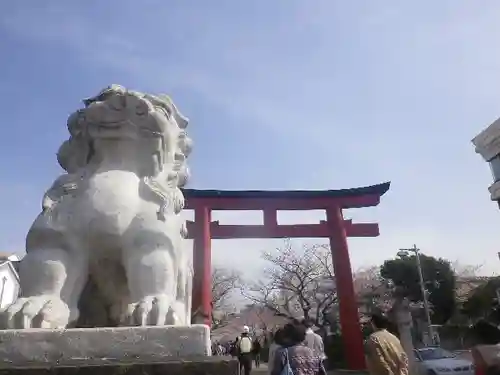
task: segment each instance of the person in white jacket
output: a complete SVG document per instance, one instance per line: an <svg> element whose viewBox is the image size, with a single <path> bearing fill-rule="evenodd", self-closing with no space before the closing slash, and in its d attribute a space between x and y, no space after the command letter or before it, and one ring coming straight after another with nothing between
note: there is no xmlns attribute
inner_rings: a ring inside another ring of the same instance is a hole
<svg viewBox="0 0 500 375"><path fill-rule="evenodd" d="M301 322L306 328L306 336L305 345L312 349L319 358L323 361L327 359L324 350L324 346L323 339L320 335L315 333L312 329L314 323L309 319L305 319Z"/></svg>

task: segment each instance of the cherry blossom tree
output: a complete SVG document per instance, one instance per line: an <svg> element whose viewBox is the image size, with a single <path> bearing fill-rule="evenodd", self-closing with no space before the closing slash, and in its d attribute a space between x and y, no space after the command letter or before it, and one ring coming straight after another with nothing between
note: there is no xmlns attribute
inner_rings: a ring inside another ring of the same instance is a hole
<svg viewBox="0 0 500 375"><path fill-rule="evenodd" d="M376 266L370 266L372 267L358 269L353 276L354 287L360 306L360 312L368 314L377 311L388 312L392 306L393 297L391 285L381 278L380 271L380 267Z"/></svg>
<svg viewBox="0 0 500 375"><path fill-rule="evenodd" d="M248 282L242 290L243 295L251 301L272 311L277 315L289 318L311 318L319 328L326 323L325 318L337 300L337 296L329 247L325 245L304 245L302 249L295 248L290 240L286 240L283 246L272 252L264 252L261 257L268 263L268 267L263 271L263 277L257 282Z"/></svg>
<svg viewBox="0 0 500 375"><path fill-rule="evenodd" d="M213 329L224 326L233 314L234 306L232 306L231 301L234 291L239 289L241 285L241 274L235 270L230 269L218 266L214 266L212 269L212 324Z"/></svg>

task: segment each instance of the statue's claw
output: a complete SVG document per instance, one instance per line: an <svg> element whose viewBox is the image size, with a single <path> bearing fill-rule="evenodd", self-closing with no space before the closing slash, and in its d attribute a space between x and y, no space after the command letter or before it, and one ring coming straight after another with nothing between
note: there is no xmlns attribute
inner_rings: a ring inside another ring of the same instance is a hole
<svg viewBox="0 0 500 375"><path fill-rule="evenodd" d="M40 295L42 296L24 297L19 299L8 307L2 312L3 324L6 328L11 329L42 328L62 328L66 327L69 321L70 312L68 306L58 296L48 295Z"/></svg>
<svg viewBox="0 0 500 375"><path fill-rule="evenodd" d="M129 326L142 326L151 325L155 326L170 325L179 325L177 315L172 309L172 298L167 295L161 294L162 295L149 296L142 299L141 301L134 303L128 305L127 313L122 323Z"/></svg>

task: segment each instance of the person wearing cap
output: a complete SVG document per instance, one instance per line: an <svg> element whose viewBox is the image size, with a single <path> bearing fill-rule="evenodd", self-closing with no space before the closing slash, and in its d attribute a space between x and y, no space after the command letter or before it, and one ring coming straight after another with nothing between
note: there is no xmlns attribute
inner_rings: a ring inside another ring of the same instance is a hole
<svg viewBox="0 0 500 375"><path fill-rule="evenodd" d="M250 375L252 368L252 361L253 343L249 335L249 327L245 325L242 330L241 336L237 338L237 340L235 344L238 355L238 358L240 366L240 374L243 370L244 375Z"/></svg>

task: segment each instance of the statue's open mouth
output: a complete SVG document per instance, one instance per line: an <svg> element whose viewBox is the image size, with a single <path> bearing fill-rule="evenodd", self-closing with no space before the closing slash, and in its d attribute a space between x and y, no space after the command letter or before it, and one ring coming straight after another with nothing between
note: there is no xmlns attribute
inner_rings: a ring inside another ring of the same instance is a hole
<svg viewBox="0 0 500 375"><path fill-rule="evenodd" d="M100 130L101 129L119 129L123 126L124 122L123 120L105 121L103 121L95 122L89 119L88 124L90 127L94 127Z"/></svg>
<svg viewBox="0 0 500 375"><path fill-rule="evenodd" d="M104 124L98 125L98 129L101 130L120 130L122 126L122 124L120 123L108 123Z"/></svg>
<svg viewBox="0 0 500 375"><path fill-rule="evenodd" d="M124 124L123 120L120 120L116 121L111 121L107 122L105 121L101 121L97 123L92 124L95 130L99 132L110 131L120 131L122 128Z"/></svg>

